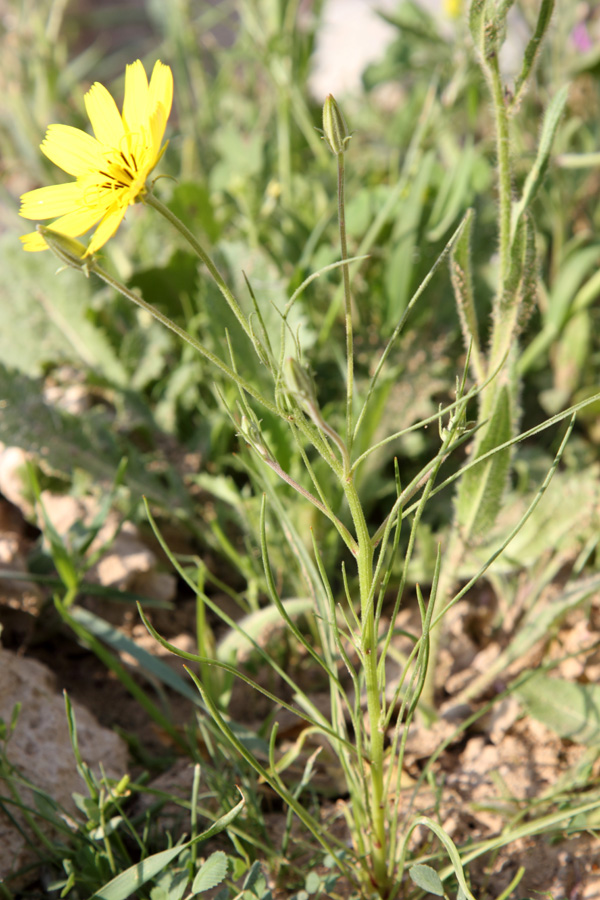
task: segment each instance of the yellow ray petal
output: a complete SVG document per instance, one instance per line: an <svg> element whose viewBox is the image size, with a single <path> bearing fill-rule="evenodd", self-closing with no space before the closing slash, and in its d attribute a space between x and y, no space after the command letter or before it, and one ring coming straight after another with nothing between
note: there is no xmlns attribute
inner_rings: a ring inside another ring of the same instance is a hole
<svg viewBox="0 0 600 900"><path fill-rule="evenodd" d="M88 247L87 253L92 254L102 247L117 230L125 214L127 207L113 207L103 218L93 235Z"/></svg>
<svg viewBox="0 0 600 900"><path fill-rule="evenodd" d="M47 250L48 246L42 236L37 231L20 236L20 240L23 244L23 250L30 252L37 252Z"/></svg>
<svg viewBox="0 0 600 900"><path fill-rule="evenodd" d="M102 167L103 158L101 146L95 138L79 129L67 125L55 124L48 127L45 139L41 144L41 148L45 155L56 165L70 174L77 176L82 175Z"/></svg>
<svg viewBox="0 0 600 900"><path fill-rule="evenodd" d="M168 118L171 110L173 95L173 78L171 68L160 61L157 61L153 69L149 87L149 99L150 113L159 103L164 109L166 118Z"/></svg>
<svg viewBox="0 0 600 900"><path fill-rule="evenodd" d="M21 198L21 208L19 213L22 217L35 220L53 218L67 214L78 208L82 202L82 193L80 185L75 182L43 187L25 193Z"/></svg>
<svg viewBox="0 0 600 900"><path fill-rule="evenodd" d="M148 111L149 91L147 77L143 65L139 59L126 67L124 100L123 107L123 119L126 129L132 132L139 132L148 119Z"/></svg>
<svg viewBox="0 0 600 900"><path fill-rule="evenodd" d="M102 210L85 208L81 208L61 217L51 224L51 228L55 231L59 232L71 237L78 237L84 234L92 228L102 215Z"/></svg>
<svg viewBox="0 0 600 900"><path fill-rule="evenodd" d="M173 76L170 68L159 61L154 66L149 88L149 112L151 129L155 153L159 150L164 134L166 123L170 114L173 96Z"/></svg>
<svg viewBox="0 0 600 900"><path fill-rule="evenodd" d="M96 81L85 95L84 99L87 112L96 137L101 143L111 147L118 147L124 134L124 128L122 119L114 100L106 88Z"/></svg>

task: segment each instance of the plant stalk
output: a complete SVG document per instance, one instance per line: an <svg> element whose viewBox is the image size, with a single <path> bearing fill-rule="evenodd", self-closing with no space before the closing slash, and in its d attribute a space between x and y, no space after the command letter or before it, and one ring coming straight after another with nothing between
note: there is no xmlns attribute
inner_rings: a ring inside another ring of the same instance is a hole
<svg viewBox="0 0 600 900"><path fill-rule="evenodd" d="M248 321L231 290L227 285L211 258L194 235L180 219L152 193L148 192L143 198L143 202L157 211L172 225L176 228L189 244L208 270L215 283L246 334L255 346L257 340L251 329Z"/></svg>
<svg viewBox="0 0 600 900"><path fill-rule="evenodd" d="M374 550L362 506L354 483L351 477L344 482L345 494L355 528L358 547L357 561L361 610L361 648L367 700L367 713L369 724L370 803L371 878L382 898L387 895L389 878L387 870L387 839L385 826L386 806L384 775L384 740L383 713L378 675L378 646L373 607L371 600L373 589L373 570Z"/></svg>
<svg viewBox="0 0 600 900"><path fill-rule="evenodd" d="M338 183L338 218L341 253L341 258L344 263L342 268L345 308L345 320L347 367L346 433L346 444L349 455L352 449L353 432L352 415L354 374L352 305L345 216L345 174L344 151L337 153Z"/></svg>

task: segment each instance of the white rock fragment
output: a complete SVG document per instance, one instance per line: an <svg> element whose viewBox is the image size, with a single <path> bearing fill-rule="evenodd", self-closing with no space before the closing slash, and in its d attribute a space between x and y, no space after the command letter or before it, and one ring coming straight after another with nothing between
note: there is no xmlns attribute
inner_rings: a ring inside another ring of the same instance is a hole
<svg viewBox="0 0 600 900"><path fill-rule="evenodd" d="M48 794L71 815L78 816L72 797L73 792L85 793L86 788L77 771L69 736L64 699L57 693L52 672L37 661L19 656L6 649L0 649L0 717L8 724L18 701L22 706L16 727L7 746L8 759L23 777ZM128 754L125 742L115 733L101 726L87 709L73 701L79 746L83 760L99 775L101 765L109 778L121 778L127 771ZM28 864L35 865L38 857L21 832L0 808L0 880L8 879L10 875ZM26 833L28 829L24 817L16 806L10 808L10 814ZM31 790L19 787L21 801L35 809L35 804ZM36 825L48 834L51 828L43 818L35 816ZM0 774L0 794L10 797L10 790ZM37 875L33 868L29 874L29 881ZM28 881L25 877L18 882L21 886ZM15 890L18 885L11 881L11 889Z"/></svg>

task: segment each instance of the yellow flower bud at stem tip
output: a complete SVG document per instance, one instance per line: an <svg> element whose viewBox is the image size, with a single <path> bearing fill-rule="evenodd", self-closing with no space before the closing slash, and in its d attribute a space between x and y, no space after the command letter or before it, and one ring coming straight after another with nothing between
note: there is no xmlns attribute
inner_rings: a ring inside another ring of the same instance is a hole
<svg viewBox="0 0 600 900"><path fill-rule="evenodd" d="M323 135L324 139L334 154L339 155L344 152L351 137L346 124L344 117L333 96L329 94L325 101L323 109Z"/></svg>

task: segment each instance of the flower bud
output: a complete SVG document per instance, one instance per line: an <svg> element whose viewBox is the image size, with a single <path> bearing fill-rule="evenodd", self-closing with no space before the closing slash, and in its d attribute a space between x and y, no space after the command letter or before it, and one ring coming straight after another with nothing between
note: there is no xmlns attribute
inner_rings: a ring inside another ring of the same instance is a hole
<svg viewBox="0 0 600 900"><path fill-rule="evenodd" d="M246 415L242 415L239 434L244 440L264 458L271 459L270 454L264 443L259 429L255 422L250 421Z"/></svg>
<svg viewBox="0 0 600 900"><path fill-rule="evenodd" d="M284 366L285 370L285 377L288 390L303 410L311 415L318 409L318 405L313 380L306 368L301 365L294 357L288 357L285 362Z"/></svg>
<svg viewBox="0 0 600 900"><path fill-rule="evenodd" d="M338 155L344 152L351 137L342 113L333 97L330 93L326 98L323 109L323 138L335 155Z"/></svg>
<svg viewBox="0 0 600 900"><path fill-rule="evenodd" d="M45 226L38 224L37 231L43 238L56 257L67 266L82 270L89 276L89 266L91 261L89 257L86 257L87 248L77 240Z"/></svg>

